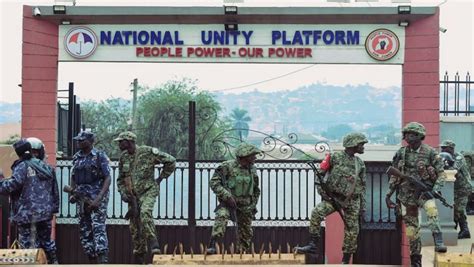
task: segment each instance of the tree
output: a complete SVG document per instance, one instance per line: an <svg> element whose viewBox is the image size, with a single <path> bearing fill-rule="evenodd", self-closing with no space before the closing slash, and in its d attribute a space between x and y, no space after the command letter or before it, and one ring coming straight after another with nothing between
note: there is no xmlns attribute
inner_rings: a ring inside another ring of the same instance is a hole
<svg viewBox="0 0 474 267"><path fill-rule="evenodd" d="M189 118L188 105L191 100L196 102L196 157L199 159L218 159L219 157L214 148L212 143L213 137L217 135L227 127L225 122L221 121L218 116L221 109L219 104L209 92L198 92L194 81L186 78L179 80L172 80L165 83L157 88L146 90L139 98L137 108L138 119L136 132L140 141L148 145L157 147L162 150L178 158L188 158L188 146Z"/></svg>
<svg viewBox="0 0 474 267"><path fill-rule="evenodd" d="M232 122L234 128L240 130L237 130L240 140L241 142L245 136L246 139L247 138L249 134L249 124L248 124L251 120L251 118L247 115L248 111L244 109L236 108L235 107L230 115L230 118Z"/></svg>
<svg viewBox="0 0 474 267"><path fill-rule="evenodd" d="M111 98L104 101L98 102L92 101L88 101L81 104L81 115L82 123L96 135L96 139L95 146L105 151L109 157L117 158L120 154L117 144L112 140L121 132L127 130L130 118L130 101L119 98Z"/></svg>

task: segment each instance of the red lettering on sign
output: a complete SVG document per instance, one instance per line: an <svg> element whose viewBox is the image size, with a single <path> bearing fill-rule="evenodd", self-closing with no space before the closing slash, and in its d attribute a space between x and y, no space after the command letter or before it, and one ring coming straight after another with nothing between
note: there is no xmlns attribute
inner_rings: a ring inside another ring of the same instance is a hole
<svg viewBox="0 0 474 267"><path fill-rule="evenodd" d="M290 48L286 47L284 48L280 47L274 48L273 47L268 49L268 57L278 57L283 58L281 57L294 58L301 58L312 57L312 49L310 48Z"/></svg>

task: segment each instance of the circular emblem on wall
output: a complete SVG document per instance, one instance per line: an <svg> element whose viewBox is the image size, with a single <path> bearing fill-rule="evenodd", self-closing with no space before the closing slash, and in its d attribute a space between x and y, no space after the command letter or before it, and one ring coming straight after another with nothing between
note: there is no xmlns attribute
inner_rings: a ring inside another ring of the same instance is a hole
<svg viewBox="0 0 474 267"><path fill-rule="evenodd" d="M67 33L64 38L64 47L68 54L75 58L82 59L86 58L92 55L96 51L98 41L97 37L94 32L90 29L86 27L80 26L82 27L75 27L71 29Z"/></svg>
<svg viewBox="0 0 474 267"><path fill-rule="evenodd" d="M399 40L395 33L389 30L385 29L377 29L370 33L367 38L365 44L366 50L369 55L373 58L380 61L385 61L390 59L394 57L397 53L400 45Z"/></svg>

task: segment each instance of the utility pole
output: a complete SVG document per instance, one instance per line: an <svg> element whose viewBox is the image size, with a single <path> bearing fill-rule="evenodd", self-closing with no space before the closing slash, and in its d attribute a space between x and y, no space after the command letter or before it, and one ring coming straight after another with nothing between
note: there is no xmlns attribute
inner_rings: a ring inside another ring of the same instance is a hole
<svg viewBox="0 0 474 267"><path fill-rule="evenodd" d="M133 82L133 88L131 91L133 92L132 107L132 131L136 130L137 125L136 110L137 95L138 87L138 80L136 77Z"/></svg>

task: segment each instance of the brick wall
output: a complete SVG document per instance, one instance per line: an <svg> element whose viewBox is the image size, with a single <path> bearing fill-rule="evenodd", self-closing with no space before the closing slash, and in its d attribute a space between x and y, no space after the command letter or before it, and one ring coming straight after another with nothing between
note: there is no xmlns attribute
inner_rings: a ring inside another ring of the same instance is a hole
<svg viewBox="0 0 474 267"><path fill-rule="evenodd" d="M55 164L56 146L56 137L57 117L56 113L57 91L58 63L58 26L54 24L34 18L32 14L32 6L23 6L23 32L22 55L22 124L21 133L22 137L35 137L39 138L44 142L47 152L49 163Z"/></svg>

